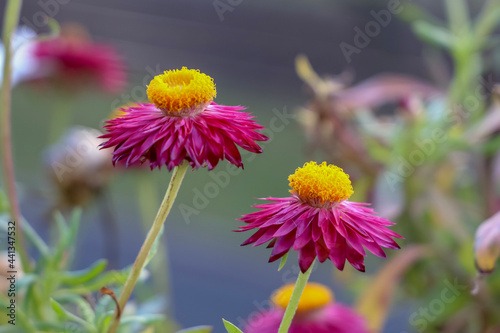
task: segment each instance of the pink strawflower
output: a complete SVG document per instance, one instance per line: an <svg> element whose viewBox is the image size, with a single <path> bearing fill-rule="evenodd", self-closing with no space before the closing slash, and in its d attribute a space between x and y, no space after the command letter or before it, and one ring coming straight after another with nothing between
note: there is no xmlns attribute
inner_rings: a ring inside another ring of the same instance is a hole
<svg viewBox="0 0 500 333"><path fill-rule="evenodd" d="M124 86L126 82L125 66L121 58L114 48L106 44L96 43L90 40L84 30L77 26L72 25L64 28L61 35L56 38L38 41L34 44L33 53L35 60L39 63L39 67L44 69L47 75L37 81L48 82L60 88L75 90L97 84L99 88L110 93L115 93L121 90Z"/></svg>
<svg viewBox="0 0 500 333"><path fill-rule="evenodd" d="M253 244L257 246L269 242L268 247L273 248L269 262L275 261L281 258L292 248L299 253L299 265L302 272L306 272L316 258L321 262L330 259L339 270L343 270L346 258L358 271L364 271L365 248L379 257L386 257L382 247L399 249L398 245L392 238L404 238L385 227L395 224L376 215L372 208L365 207L370 204L347 201L353 192L349 176L344 173L342 169L324 162L320 165L310 161L289 177L292 196L287 198L267 198L261 199L275 202L254 206L262 210L244 216L240 219L249 225L239 227L238 231L257 230L243 245Z"/></svg>
<svg viewBox="0 0 500 333"><path fill-rule="evenodd" d="M364 318L349 307L333 302L333 295L328 288L316 283L308 283L305 288L303 293L295 316L288 331L290 333L369 333ZM271 296L274 306L270 309L250 319L243 331L245 333L277 333L294 286L293 284L282 287Z"/></svg>
<svg viewBox="0 0 500 333"><path fill-rule="evenodd" d="M215 168L219 161L225 159L238 167L244 167L236 144L252 153L261 153L263 149L255 142L269 139L258 131L264 128L255 122L249 113L241 112L245 108L238 106L223 106L213 102L216 92L212 78L195 70L189 70L184 67L180 70L167 71L153 79L148 87L148 97L153 104L139 103L135 106L123 108L123 114L108 121L105 127L108 133L101 137L109 140L103 144L102 148L114 147L113 164L123 163L127 166L139 165L148 161L151 168L166 166L169 171L186 160L194 169L207 166L209 170Z"/></svg>

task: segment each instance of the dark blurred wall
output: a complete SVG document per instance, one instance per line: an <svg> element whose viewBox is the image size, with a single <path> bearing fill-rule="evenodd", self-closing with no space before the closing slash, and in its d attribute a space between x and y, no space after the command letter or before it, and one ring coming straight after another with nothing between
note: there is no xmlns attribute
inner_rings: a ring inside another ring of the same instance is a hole
<svg viewBox="0 0 500 333"><path fill-rule="evenodd" d="M87 27L95 39L113 43L122 51L134 74L141 78L147 67L164 69L184 66L195 67L232 82L238 81L250 88L278 94L295 94L301 85L294 72L294 58L299 53L305 53L318 71L336 74L346 69L352 69L358 80L383 71L392 71L410 73L423 77L427 76L421 57L421 45L413 36L409 27L396 15L391 16L388 24L357 53L352 55L350 64L345 58L340 47L342 42L354 45L357 27L364 31L367 23L375 19L371 11L379 12L387 9L389 1L309 1L223 0L207 1L113 0L109 1L93 0L42 0L38 1L25 1L22 18L36 27L40 21L41 13L45 13L62 23L72 21L78 22ZM401 1L401 7L405 7L405 2Z"/></svg>

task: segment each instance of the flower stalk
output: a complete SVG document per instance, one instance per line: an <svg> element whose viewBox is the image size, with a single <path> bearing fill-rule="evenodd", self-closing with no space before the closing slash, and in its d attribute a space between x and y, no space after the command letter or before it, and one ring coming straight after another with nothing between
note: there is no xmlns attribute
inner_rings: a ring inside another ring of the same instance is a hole
<svg viewBox="0 0 500 333"><path fill-rule="evenodd" d="M309 268L305 273L299 272L299 274L291 297L286 309L281 323L279 328L278 333L287 333L289 329L298 307L301 296L308 281L314 265L314 261Z"/></svg>
<svg viewBox="0 0 500 333"><path fill-rule="evenodd" d="M170 182L163 200L154 221L133 265L132 269L123 288L119 298L117 310L116 310L110 327L108 333L115 333L118 329L120 321L119 310L122 312L135 286L144 267L144 265L154 243L159 234L164 223L172 207L183 179L189 165L190 164L184 163L174 168Z"/></svg>
<svg viewBox="0 0 500 333"><path fill-rule="evenodd" d="M22 228L22 215L20 209L15 182L15 174L13 160L11 122L11 93L12 87L11 78L12 56L13 53L11 40L13 32L16 30L22 4L22 0L9 0L6 5L3 30L3 40L5 52L4 64L2 76L2 85L0 107L0 127L1 135L0 139L1 145L1 154L3 175L9 202L10 212L12 217L16 223L16 251L20 258L22 269L26 272L30 272L29 261L26 253Z"/></svg>
<svg viewBox="0 0 500 333"><path fill-rule="evenodd" d="M142 222L145 230L149 230L149 221L153 220L156 207L158 207L160 200L156 191L157 187L154 179L151 174L146 174L145 172L141 172L138 178L137 185L138 199ZM159 243L159 249L154 257L149 264L150 270L153 276L153 285L155 286L155 290L159 291L169 297L171 295L170 276L169 272L170 268L168 249L166 238L164 238ZM171 315L171 307L169 304L166 311L167 315Z"/></svg>

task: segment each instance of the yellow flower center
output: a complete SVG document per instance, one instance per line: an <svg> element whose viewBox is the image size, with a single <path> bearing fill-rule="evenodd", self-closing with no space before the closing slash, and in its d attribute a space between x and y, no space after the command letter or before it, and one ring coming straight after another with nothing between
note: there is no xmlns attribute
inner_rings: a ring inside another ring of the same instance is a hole
<svg viewBox="0 0 500 333"><path fill-rule="evenodd" d="M323 307L323 306L334 301L334 296L330 289L323 285L322 284L309 282L306 286L301 297L298 305L297 312L305 312ZM272 303L285 309L289 302L295 285L292 283L286 285L275 291L271 297Z"/></svg>
<svg viewBox="0 0 500 333"><path fill-rule="evenodd" d="M163 74L155 76L151 81L147 88L147 94L151 102L157 107L167 113L173 115L180 115L192 112L203 107L212 101L216 94L215 84L210 76L202 73L198 70L188 69L182 66L182 69L166 71Z"/></svg>
<svg viewBox="0 0 500 333"><path fill-rule="evenodd" d="M289 186L293 189L289 191L298 195L303 200L310 202L314 202L319 200L322 205L327 201L334 202L339 202L348 199L353 193L353 189L348 175L340 168L334 165L327 165L325 161L319 165L315 162L308 162L301 168L297 168L294 174L289 176Z"/></svg>

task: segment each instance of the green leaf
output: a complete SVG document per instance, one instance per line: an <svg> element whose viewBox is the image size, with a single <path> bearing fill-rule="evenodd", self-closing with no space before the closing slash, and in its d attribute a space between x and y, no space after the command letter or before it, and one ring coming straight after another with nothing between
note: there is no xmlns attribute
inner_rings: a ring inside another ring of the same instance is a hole
<svg viewBox="0 0 500 333"><path fill-rule="evenodd" d="M77 294L82 295L98 291L102 286L107 286L115 284L124 285L128 276L128 271L110 271L95 278L85 283L78 285L74 286L70 288L61 289L56 292L58 296L63 296L69 294Z"/></svg>
<svg viewBox="0 0 500 333"><path fill-rule="evenodd" d="M243 333L239 328L230 322L225 320L226 319L222 319L225 327L228 333Z"/></svg>
<svg viewBox="0 0 500 333"><path fill-rule="evenodd" d="M23 221L22 225L23 231L26 237L38 250L42 255L46 257L50 256L50 250L48 246L39 235L33 228L26 220L27 219L23 219Z"/></svg>
<svg viewBox="0 0 500 333"><path fill-rule="evenodd" d="M73 245L75 242L78 235L78 230L79 230L82 212L82 208L75 208L73 211L69 224L69 231L65 240L66 248L67 250L69 247L69 260L67 261L71 261L72 259L75 247Z"/></svg>
<svg viewBox="0 0 500 333"><path fill-rule="evenodd" d="M69 226L70 234L70 238L67 240L73 242L76 238L77 236L81 218L82 210L81 208L77 208L73 210L73 213L71 217Z"/></svg>
<svg viewBox="0 0 500 333"><path fill-rule="evenodd" d="M95 315L94 311L89 303L85 300L82 298L78 297L73 301L75 301L78 307L79 312L83 319L90 323L94 322L95 320Z"/></svg>
<svg viewBox="0 0 500 333"><path fill-rule="evenodd" d="M451 33L447 29L432 24L428 22L419 20L412 23L412 27L416 35L422 40L430 44L447 49L451 49L453 46L454 39Z"/></svg>
<svg viewBox="0 0 500 333"><path fill-rule="evenodd" d="M65 238L68 232L68 228L64 217L59 211L56 211L54 214L54 220L56 224L59 234L61 239Z"/></svg>
<svg viewBox="0 0 500 333"><path fill-rule="evenodd" d="M107 312L114 311L115 305L111 297L100 297L97 302L96 306L95 307L95 311L98 317L103 315Z"/></svg>
<svg viewBox="0 0 500 333"><path fill-rule="evenodd" d="M66 222L62 214L58 210L54 214L54 220L57 227L58 235L59 235L59 239L55 248L55 252L53 257L52 262L53 267L60 267L60 262L61 264L63 254L68 245L65 240L69 238L68 233L69 235L69 230L66 224Z"/></svg>
<svg viewBox="0 0 500 333"><path fill-rule="evenodd" d="M62 306L62 305L58 303L58 302L53 299L51 299L51 305L54 311L62 318L66 318L66 312Z"/></svg>
<svg viewBox="0 0 500 333"><path fill-rule="evenodd" d="M97 326L99 327L99 331L102 332L107 332L109 327L111 323L112 318L114 314L114 310L106 313L97 321Z"/></svg>
<svg viewBox="0 0 500 333"><path fill-rule="evenodd" d="M50 300L53 309L61 319L64 319L72 321L77 323L83 326L87 329L87 331L92 333L97 332L97 331L93 324L92 324L88 322L68 311L63 308L64 307L52 298Z"/></svg>
<svg viewBox="0 0 500 333"><path fill-rule="evenodd" d="M477 24L476 25L474 33L476 38L479 39L491 35L491 31L497 26L500 18L500 8L497 2L495 5L493 1L490 1L490 6L486 5L480 14L476 19Z"/></svg>
<svg viewBox="0 0 500 333"><path fill-rule="evenodd" d="M281 270L285 265L287 261L288 253L288 251L281 259L280 264L278 270L278 271L282 271Z"/></svg>
<svg viewBox="0 0 500 333"><path fill-rule="evenodd" d="M54 214L54 218L59 232L60 238L56 248L52 262L53 267L61 267L62 258L65 253L68 255L68 259L64 262L70 262L74 248L74 243L76 239L78 232L79 225L81 216L81 209L77 208L78 209L74 209L70 219L69 225L67 225L65 220L63 216L59 211Z"/></svg>
<svg viewBox="0 0 500 333"><path fill-rule="evenodd" d="M35 332L84 332L84 331L81 325L75 323L69 322L65 321L67 322L60 323L40 322L36 322L35 324L37 331Z"/></svg>
<svg viewBox="0 0 500 333"><path fill-rule="evenodd" d="M197 326L195 327L187 328L179 331L175 333L211 333L213 329L213 327L209 326Z"/></svg>
<svg viewBox="0 0 500 333"><path fill-rule="evenodd" d="M130 324L137 323L145 325L151 324L156 322L160 322L164 320L165 319L163 315L159 314L148 314L144 315L136 315L123 317L120 321L122 325L126 325Z"/></svg>
<svg viewBox="0 0 500 333"><path fill-rule="evenodd" d="M23 223L21 225L26 238L34 245L35 245L39 252L44 256L50 256L50 251L47 245L42 239L30 225L26 219L23 219ZM9 218L5 215L0 215L0 229L3 231L7 231Z"/></svg>
<svg viewBox="0 0 500 333"><path fill-rule="evenodd" d="M103 259L100 259L93 264L89 267L85 269L76 271L67 272L63 272L61 278L61 282L66 284L73 285L79 285L87 282L96 277L105 270L107 265L107 261Z"/></svg>

